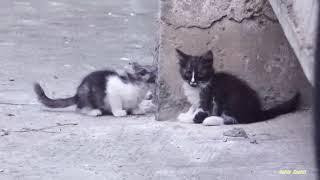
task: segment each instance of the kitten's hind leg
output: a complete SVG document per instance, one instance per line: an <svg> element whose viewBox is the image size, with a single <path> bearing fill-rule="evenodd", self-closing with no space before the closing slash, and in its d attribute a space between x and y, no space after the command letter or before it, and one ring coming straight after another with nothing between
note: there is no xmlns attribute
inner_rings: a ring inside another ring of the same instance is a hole
<svg viewBox="0 0 320 180"><path fill-rule="evenodd" d="M127 116L127 112L124 110L123 109L121 99L118 95L112 94L114 95L108 94L108 98L112 114L117 117Z"/></svg>

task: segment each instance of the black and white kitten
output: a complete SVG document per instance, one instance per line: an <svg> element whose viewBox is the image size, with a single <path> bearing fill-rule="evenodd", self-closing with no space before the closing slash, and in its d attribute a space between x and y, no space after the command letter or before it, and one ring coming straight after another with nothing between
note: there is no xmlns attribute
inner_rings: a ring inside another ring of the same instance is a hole
<svg viewBox="0 0 320 180"><path fill-rule="evenodd" d="M181 121L199 123L206 125L237 124L235 123L249 123L261 121L273 118L279 115L295 111L299 103L299 92L291 99L279 105L267 110L262 110L261 103L257 94L247 83L233 75L223 72L215 72L213 65L213 55L211 50L200 56L194 56L188 55L181 51L176 49L180 67L180 74L184 82L183 86L185 95L191 104L189 111L185 113L181 113L177 118Z"/></svg>
<svg viewBox="0 0 320 180"><path fill-rule="evenodd" d="M52 108L62 108L74 105L76 105L79 112L90 116L98 116L106 114L111 114L118 117L121 116L125 116L129 113L134 114L145 114L145 109L141 108L140 103L146 98L147 94L155 84L156 76L156 71L154 67L150 66L143 66L136 63L132 63L133 72L125 71L121 71L107 70L92 72L84 78L78 88L76 93L73 97L58 99L51 99L47 97L42 88L37 82L34 86L34 90L38 97L39 101L47 107Z"/></svg>

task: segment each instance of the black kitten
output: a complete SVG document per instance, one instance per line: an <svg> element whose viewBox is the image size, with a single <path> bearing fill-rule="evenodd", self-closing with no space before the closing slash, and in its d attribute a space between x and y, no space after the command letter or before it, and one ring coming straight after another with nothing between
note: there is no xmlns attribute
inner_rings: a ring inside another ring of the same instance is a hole
<svg viewBox="0 0 320 180"><path fill-rule="evenodd" d="M178 120L197 123L202 123L206 125L234 124L239 123L249 123L261 121L273 118L279 115L295 111L299 103L299 92L290 100L272 108L267 110L262 110L259 98L256 92L244 81L231 74L220 72L216 73L213 67L213 55L211 51L209 51L201 56L194 56L188 55L177 49L176 50L179 61L181 78L184 80L184 92L192 106L190 108L188 112L179 114Z"/></svg>

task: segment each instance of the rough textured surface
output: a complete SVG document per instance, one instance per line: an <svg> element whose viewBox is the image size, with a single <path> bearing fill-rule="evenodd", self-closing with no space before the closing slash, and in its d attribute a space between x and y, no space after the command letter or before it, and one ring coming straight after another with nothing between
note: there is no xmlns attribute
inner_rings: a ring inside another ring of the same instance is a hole
<svg viewBox="0 0 320 180"><path fill-rule="evenodd" d="M293 48L298 58L309 81L313 84L314 68L314 61L315 45L317 22L319 4L317 0L306 0L302 1L298 0L270 0L270 4L271 4L276 14L288 40Z"/></svg>
<svg viewBox="0 0 320 180"><path fill-rule="evenodd" d="M141 0L116 1L84 0L62 0L52 1L30 0L20 1L2 0L0 8L0 79L1 83L0 102L11 103L35 103L32 97L32 83L39 80L46 90L51 89L49 95L56 97L73 95L82 77L92 71L112 67L122 67L132 60L147 64L151 64L153 60L153 52L156 36L156 20L158 16L158 10L157 1Z"/></svg>
<svg viewBox="0 0 320 180"><path fill-rule="evenodd" d="M168 179L176 180L180 179L223 180L227 179L265 180L273 179L278 180L316 180L311 130L312 122L309 111L280 117L272 121L248 125L212 127L205 127L201 125L187 124L182 124L178 122L162 121L155 121L152 116L142 117L115 118L109 117L91 118L68 112L53 112L40 110L38 106L12 106L0 105L0 127L10 133L0 137L0 179L4 180L19 179L29 180L44 179L105 179L109 180L118 179L138 180L151 179ZM237 127L246 131L248 138L239 137L224 139L223 133ZM278 172L285 169L294 170L306 170L306 175L283 175ZM15 116L7 116L8 112ZM76 123L78 125L65 125L70 124Z"/></svg>
<svg viewBox="0 0 320 180"><path fill-rule="evenodd" d="M311 137L312 122L308 111L281 117L273 121L247 125L212 127L174 122L156 122L153 116L117 118L109 117L91 118L74 113L72 108L63 110L50 110L42 108L35 100L31 87L33 81L40 80L51 96L58 97L72 95L80 77L90 71L108 66L116 67L126 65L125 57L142 57L139 62L148 63L152 57L145 48L135 49L139 47L152 47L152 36L148 35L155 29L152 23L157 10L155 1L147 0L90 1L84 0L65 0L44 2L39 0L11 1L1 1L0 11L1 15L0 28L1 46L0 67L0 180L41 180L45 179L66 180L84 180L116 179L141 180L158 179L175 180L179 179L224 180L236 180L240 179L251 180L289 180L316 179ZM250 138L228 138L226 142L222 134L234 128L243 128ZM41 26L34 24L18 24L23 18L36 19L40 16L46 24ZM278 171L287 169L306 170L307 175L280 175ZM73 43L66 44L60 33L67 31ZM93 19L82 19L78 10L85 10L85 17L89 16ZM87 30L88 22L94 23L97 29ZM39 6L33 15L26 11L35 6ZM54 9L57 13L46 14ZM130 25L124 24L127 17ZM74 19L70 19L65 14L69 14ZM255 141L259 144L249 143ZM38 11L43 12L39 16Z"/></svg>
<svg viewBox="0 0 320 180"><path fill-rule="evenodd" d="M212 1L208 0L202 1L187 1L172 0L168 1L162 1L161 8L161 33L159 61L159 85L160 89L159 96L160 102L158 120L162 120L175 119L176 115L186 107L185 98L183 95L181 85L182 81L178 72L178 68L177 59L175 55L175 48L179 48L188 54L199 55L210 49L214 54L214 67L219 71L225 71L230 72L247 81L253 88L259 92L262 101L265 107L269 107L291 97L293 92L300 90L303 95L303 105L309 105L311 98L311 91L310 86L303 73L296 57L284 35L282 30L268 2L263 0L255 0L241 1L236 0L222 1L224 0Z"/></svg>

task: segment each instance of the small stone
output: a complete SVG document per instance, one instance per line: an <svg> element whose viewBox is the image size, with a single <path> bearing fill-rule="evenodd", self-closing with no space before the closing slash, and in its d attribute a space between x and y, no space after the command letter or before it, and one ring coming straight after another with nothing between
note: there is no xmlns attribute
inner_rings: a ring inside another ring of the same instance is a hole
<svg viewBox="0 0 320 180"><path fill-rule="evenodd" d="M14 79L9 79L9 81L13 82L14 81L16 80Z"/></svg>
<svg viewBox="0 0 320 180"><path fill-rule="evenodd" d="M10 113L8 114L7 115L7 116L12 117L16 116L15 115Z"/></svg>
<svg viewBox="0 0 320 180"><path fill-rule="evenodd" d="M244 129L242 128L234 128L231 130L227 131L223 133L224 136L233 137L241 137L248 138L248 136Z"/></svg>
<svg viewBox="0 0 320 180"><path fill-rule="evenodd" d="M249 141L251 142L249 143L254 144L258 144L257 140L255 139L253 139Z"/></svg>
<svg viewBox="0 0 320 180"><path fill-rule="evenodd" d="M5 136L9 135L9 131L8 131L4 129L1 130L3 134L1 134L1 136Z"/></svg>
<svg viewBox="0 0 320 180"><path fill-rule="evenodd" d="M58 77L56 76L54 76L54 79L58 79Z"/></svg>
<svg viewBox="0 0 320 180"><path fill-rule="evenodd" d="M223 142L227 142L228 141L228 137L224 137Z"/></svg>

